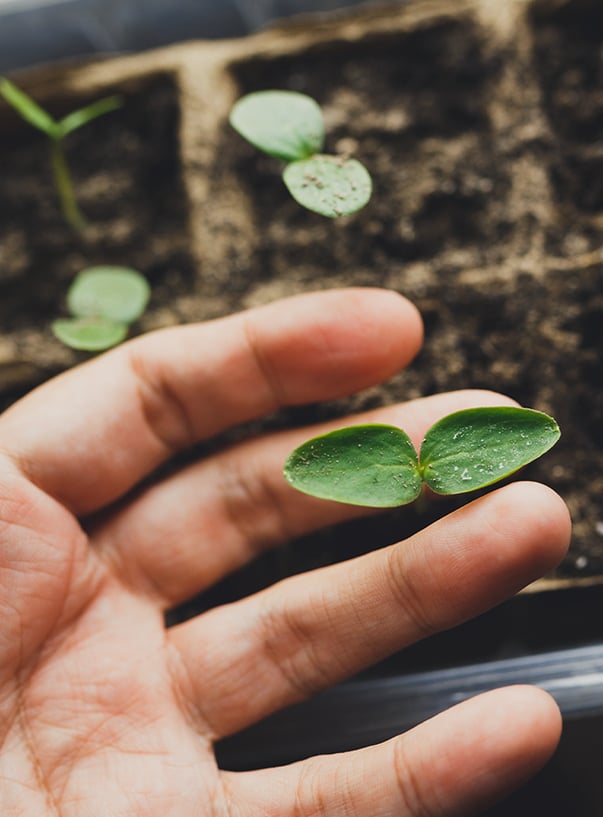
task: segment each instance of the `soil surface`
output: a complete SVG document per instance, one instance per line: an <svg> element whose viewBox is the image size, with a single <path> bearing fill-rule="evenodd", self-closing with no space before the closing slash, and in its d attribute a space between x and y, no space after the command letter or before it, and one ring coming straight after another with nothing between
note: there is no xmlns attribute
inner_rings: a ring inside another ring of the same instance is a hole
<svg viewBox="0 0 603 817"><path fill-rule="evenodd" d="M433 21L404 35L381 36L355 44L321 45L300 56L245 61L233 69L241 93L275 86L301 91L318 98L326 113L328 150L353 150L374 176L375 192L369 207L353 217L332 222L303 211L285 196L278 164L253 152L225 127L223 161L211 168L215 200L244 185L256 228L239 246L226 272L232 294L240 292L242 307L297 289L353 284L392 287L413 300L422 312L426 329L425 349L408 370L384 386L363 394L357 408L463 387L491 388L510 394L521 403L554 414L562 429L562 441L544 458L523 473L553 486L568 501L574 520L573 545L557 576L597 575L603 571L603 394L600 364L603 338L603 186L600 182L603 158L603 11L595 5L576 5L553 13L537 10L517 27L513 41L497 48L484 43L484 31L466 19ZM398 539L401 524L415 526L411 511L391 514L384 539ZM367 532L353 525L342 538L366 541Z"/></svg>
<svg viewBox="0 0 603 817"><path fill-rule="evenodd" d="M144 272L153 287L155 305L153 322L161 324L156 305L180 292L187 292L195 267L189 248L187 200L180 171L178 140L179 107L177 91L170 76L149 76L142 87L119 89L124 97L123 107L70 134L64 143L78 202L89 226L81 237L66 225L60 213L53 181L46 136L33 128L22 129L16 116L3 109L7 122L0 137L3 160L0 199L0 262L2 289L0 308L0 385L4 405L20 393L20 384L43 379L86 358L56 343L47 327L54 318L65 315L65 295L70 282L81 269L98 264L113 264L133 267ZM77 99L67 108L65 100L46 104L56 118L94 100ZM21 372L15 361L21 361L25 371ZM173 323L173 310L166 320Z"/></svg>
<svg viewBox="0 0 603 817"><path fill-rule="evenodd" d="M558 418L564 436L556 448L524 474L553 486L569 504L575 521L572 548L556 577L603 574L603 395L600 369L603 325L603 12L595 3L541 4L515 21L510 38L494 37L474 16L437 15L403 32L325 43L287 56L242 58L229 69L238 94L266 88L287 88L311 94L324 106L329 151L353 152L373 173L375 193L367 209L335 222L302 210L287 196L278 162L257 153L224 124L218 152L201 155L195 170L209 176L208 204L202 226L191 222L178 138L183 98L173 77L157 74L127 93L124 107L71 135L68 154L89 228L84 241L69 232L57 212L43 136L8 122L0 137L3 159L0 199L0 264L3 293L0 305L0 372L5 406L29 386L82 358L57 344L43 327L62 311L66 287L75 273L90 264L113 263L136 267L148 276L154 291L151 305L138 330L213 317L305 290L350 285L384 286L402 292L420 307L426 326L425 349L406 372L350 401L284 412L268 421L275 427L448 390L472 387L497 389ZM325 532L266 558L249 573L216 592L234 595L276 577L394 541L450 509L455 503L437 502L421 515L412 509L385 514L379 531L374 521ZM192 249L195 229L212 242L206 253Z"/></svg>

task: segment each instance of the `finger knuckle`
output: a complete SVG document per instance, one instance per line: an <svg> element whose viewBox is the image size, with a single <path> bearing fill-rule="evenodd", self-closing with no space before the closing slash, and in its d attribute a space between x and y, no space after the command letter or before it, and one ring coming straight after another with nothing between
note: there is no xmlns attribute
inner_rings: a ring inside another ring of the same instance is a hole
<svg viewBox="0 0 603 817"><path fill-rule="evenodd" d="M428 607L427 601L421 585L413 576L414 572L407 568L407 561L400 556L400 548L395 546L387 551L386 575L389 583L390 593L396 604L411 622L417 638L424 638L438 631L439 627Z"/></svg>
<svg viewBox="0 0 603 817"><path fill-rule="evenodd" d="M418 773L415 758L409 756L406 739L403 737L392 741L392 763L395 776L397 790L401 805L398 813L414 817L442 817L443 811L433 804L434 794L432 790L428 795L421 782L421 777Z"/></svg>

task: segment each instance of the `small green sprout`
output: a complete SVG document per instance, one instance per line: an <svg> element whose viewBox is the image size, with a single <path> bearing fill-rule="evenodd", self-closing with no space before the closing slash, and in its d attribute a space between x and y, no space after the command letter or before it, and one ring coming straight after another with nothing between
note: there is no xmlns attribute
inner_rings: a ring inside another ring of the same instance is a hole
<svg viewBox="0 0 603 817"><path fill-rule="evenodd" d="M394 426L373 424L347 427L308 440L290 454L284 468L285 479L296 489L312 496L354 505L379 508L395 507L411 503L419 497L425 485L437 494L450 495L461 494L489 486L503 479L539 457L551 448L561 436L555 419L539 411L513 407L485 407L458 411L443 418L429 429L421 445L419 456L406 432Z"/></svg>
<svg viewBox="0 0 603 817"><path fill-rule="evenodd" d="M120 107L123 103L121 96L112 96L101 99L81 109L76 110L59 120L55 119L28 95L7 79L0 77L0 94L19 114L27 122L47 135L50 141L50 154L54 180L60 203L62 213L67 223L78 233L82 233L87 225L79 207L75 196L71 175L64 151L63 140L68 134L97 118Z"/></svg>
<svg viewBox="0 0 603 817"><path fill-rule="evenodd" d="M135 270L122 267L103 266L89 268L78 274L67 293L67 307L73 318L55 320L52 325L53 332L60 341L72 348L92 352L101 351L122 342L127 335L130 324L139 318L146 308L150 295L150 288L145 278Z"/></svg>
<svg viewBox="0 0 603 817"><path fill-rule="evenodd" d="M314 99L298 92L269 90L250 94L241 98L234 106L230 115L230 123L239 134L257 148L285 162L283 180L294 199L309 210L331 218L336 218L356 212L368 203L372 190L372 182L369 173L361 163L349 157L322 154L325 134L322 111Z"/></svg>

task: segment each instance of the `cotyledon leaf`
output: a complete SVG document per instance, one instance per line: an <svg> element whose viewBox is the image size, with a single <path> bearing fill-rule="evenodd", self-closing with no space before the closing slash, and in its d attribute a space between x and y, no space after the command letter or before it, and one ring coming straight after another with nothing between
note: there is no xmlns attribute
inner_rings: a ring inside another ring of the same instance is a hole
<svg viewBox="0 0 603 817"><path fill-rule="evenodd" d="M418 470L417 454L407 434L394 426L373 424L356 426L341 429L310 439L292 452L287 459L284 470L285 477L290 484L300 491L317 497L355 505L386 508L407 504L415 500L422 490L422 482Z"/></svg>
<svg viewBox="0 0 603 817"><path fill-rule="evenodd" d="M81 318L100 318L117 323L131 323L140 317L147 305L150 295L150 287L145 278L135 270L126 267L112 266L99 266L89 268L79 273L74 280L69 290L67 298L68 307L72 315Z"/></svg>
<svg viewBox="0 0 603 817"><path fill-rule="evenodd" d="M112 96L103 98L92 103L83 108L78 109L63 117L57 124L58 133L63 137L82 126L105 114L120 108L123 104L123 98L117 94Z"/></svg>
<svg viewBox="0 0 603 817"><path fill-rule="evenodd" d="M230 113L230 124L244 138L257 148L286 162L290 162L311 156L322 150L324 139L324 125L322 112L317 102L310 97L297 92L289 91L267 90L246 95L236 102Z"/></svg>
<svg viewBox="0 0 603 817"><path fill-rule="evenodd" d="M336 218L354 213L366 205L370 199L372 191L372 180L366 168L355 159L328 155L318 155L310 158L289 163L283 173L283 179L290 193L298 203L310 210L331 218Z"/></svg>
<svg viewBox="0 0 603 817"><path fill-rule="evenodd" d="M23 119L33 126L46 133L50 137L54 139L57 133L58 124L51 115L35 102L35 101L6 78L0 77L0 94L20 115Z"/></svg>
<svg viewBox="0 0 603 817"><path fill-rule="evenodd" d="M127 335L128 329L127 324L121 324L102 319L84 318L74 318L70 319L59 319L54 321L51 326L53 332L60 341L71 348L84 351L99 352L121 343Z"/></svg>
<svg viewBox="0 0 603 817"><path fill-rule="evenodd" d="M556 420L542 412L518 407L501 406L476 408L459 411L445 417L431 427L427 433L421 446L419 455L420 469L423 479L430 489L439 494L460 494L488 486L506 477L539 457L551 448L561 436Z"/></svg>

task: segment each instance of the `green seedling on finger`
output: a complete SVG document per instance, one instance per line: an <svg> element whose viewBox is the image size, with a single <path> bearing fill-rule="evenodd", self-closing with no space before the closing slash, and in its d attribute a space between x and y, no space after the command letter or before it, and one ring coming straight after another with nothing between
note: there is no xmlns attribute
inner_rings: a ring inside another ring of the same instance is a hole
<svg viewBox="0 0 603 817"><path fill-rule="evenodd" d="M7 79L0 77L0 94L8 104L12 106L26 122L46 134L50 142L50 157L55 185L59 199L62 213L67 223L78 233L82 233L86 226L86 221L77 203L72 180L64 149L64 139L69 134L95 119L120 107L123 103L121 96L112 96L98 100L83 108L75 111L58 120L53 117L27 94Z"/></svg>
<svg viewBox="0 0 603 817"><path fill-rule="evenodd" d="M59 340L71 348L93 352L102 351L123 341L128 333L129 325L140 317L148 304L150 289L146 279L137 271L122 267L103 266L89 268L78 274L67 293L67 306L72 317L55 320L52 325L52 331Z"/></svg>
<svg viewBox="0 0 603 817"><path fill-rule="evenodd" d="M367 204L373 191L371 177L363 165L352 157L322 154L325 132L322 111L314 99L298 92L269 90L250 94L241 98L234 106L230 115L230 123L237 132L258 149L286 163L282 178L290 193L297 202L308 209L328 217L335 218L354 213Z"/></svg>
<svg viewBox="0 0 603 817"><path fill-rule="evenodd" d="M507 477L548 451L561 436L556 420L541 412L517 407L486 407L458 411L443 418L429 429L417 453L408 435L397 427L377 424L346 427L308 440L289 455L284 470L286 481L300 491L320 498L361 506L383 508L405 505L418 499L425 485L437 494L450 495L461 494L489 486Z"/></svg>

